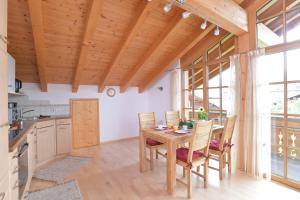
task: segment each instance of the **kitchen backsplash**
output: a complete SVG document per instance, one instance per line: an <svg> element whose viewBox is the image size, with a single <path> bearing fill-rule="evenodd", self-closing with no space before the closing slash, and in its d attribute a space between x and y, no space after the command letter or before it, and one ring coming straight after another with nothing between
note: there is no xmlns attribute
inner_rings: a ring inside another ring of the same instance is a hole
<svg viewBox="0 0 300 200"><path fill-rule="evenodd" d="M24 113L22 117L33 117L43 115L49 115L53 116L62 115L69 115L70 113L70 108L68 104L52 104L48 101L43 100L39 101L35 100L34 101L29 99L28 96L16 96L18 97L12 96L14 97L9 97L9 102L16 102L18 105L18 110L20 113ZM30 111L31 112L26 112L26 111Z"/></svg>

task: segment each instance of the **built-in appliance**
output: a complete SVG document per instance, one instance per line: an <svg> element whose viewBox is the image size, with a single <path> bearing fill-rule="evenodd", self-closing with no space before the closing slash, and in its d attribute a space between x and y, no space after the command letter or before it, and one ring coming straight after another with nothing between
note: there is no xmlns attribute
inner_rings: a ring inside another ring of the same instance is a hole
<svg viewBox="0 0 300 200"><path fill-rule="evenodd" d="M18 154L16 155L18 160L18 177L19 197L22 197L26 184L28 180L28 171L29 173L28 166L28 149L29 145L27 141L27 139L23 140L18 147Z"/></svg>
<svg viewBox="0 0 300 200"><path fill-rule="evenodd" d="M19 93L21 88L22 88L22 81L18 79L15 79L15 92L18 93Z"/></svg>
<svg viewBox="0 0 300 200"><path fill-rule="evenodd" d="M17 108L17 103L15 102L9 102L8 105L8 118L9 124L11 124L15 121L18 120L19 116L19 114Z"/></svg>

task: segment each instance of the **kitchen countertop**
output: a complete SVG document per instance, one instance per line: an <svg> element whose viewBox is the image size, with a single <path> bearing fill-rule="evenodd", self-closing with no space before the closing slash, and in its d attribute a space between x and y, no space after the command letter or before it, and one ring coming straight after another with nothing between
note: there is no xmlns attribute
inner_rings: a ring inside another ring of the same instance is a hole
<svg viewBox="0 0 300 200"><path fill-rule="evenodd" d="M28 131L33 128L36 124L36 123L44 121L54 120L61 119L67 119L71 117L69 116L50 116L52 117L42 118L43 119L29 120L27 119L23 121L23 129L19 130L19 132L18 137L11 141L9 141L9 152L11 152L15 150L18 146L27 136Z"/></svg>

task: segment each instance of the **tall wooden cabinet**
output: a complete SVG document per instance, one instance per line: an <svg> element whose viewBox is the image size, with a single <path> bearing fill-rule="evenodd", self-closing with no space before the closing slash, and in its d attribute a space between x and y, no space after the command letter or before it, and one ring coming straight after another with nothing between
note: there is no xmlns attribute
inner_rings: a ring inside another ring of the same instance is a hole
<svg viewBox="0 0 300 200"><path fill-rule="evenodd" d="M0 3L0 166L1 164L0 171L0 199L9 200L9 186L8 188L9 182L9 176L8 170L9 166L8 157L8 104L7 81L7 57L8 59L7 50L7 0L1 0Z"/></svg>

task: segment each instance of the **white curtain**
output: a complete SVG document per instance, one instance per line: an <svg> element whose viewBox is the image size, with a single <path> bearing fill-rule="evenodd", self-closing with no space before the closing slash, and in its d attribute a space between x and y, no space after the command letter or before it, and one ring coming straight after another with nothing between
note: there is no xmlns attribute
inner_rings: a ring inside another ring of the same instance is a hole
<svg viewBox="0 0 300 200"><path fill-rule="evenodd" d="M180 111L181 109L181 76L180 61L178 60L176 64L174 66L171 72L171 95L172 103L171 101L172 110L175 111Z"/></svg>
<svg viewBox="0 0 300 200"><path fill-rule="evenodd" d="M229 101L227 111L229 116L236 115L237 115L237 120L235 126L232 141L232 143L236 145L233 147L231 152L232 158L232 172L234 173L237 167L237 158L239 135L239 118L240 98L241 95L240 90L240 76L241 78L240 69L240 55L232 55L234 56L230 56L230 80L229 84L228 103Z"/></svg>
<svg viewBox="0 0 300 200"><path fill-rule="evenodd" d="M270 93L268 76L270 78L270 71L268 71L268 64L261 61L263 60L264 50L257 50L248 53L248 67L246 91L244 122L244 170L249 174L258 178L271 178L271 123Z"/></svg>

